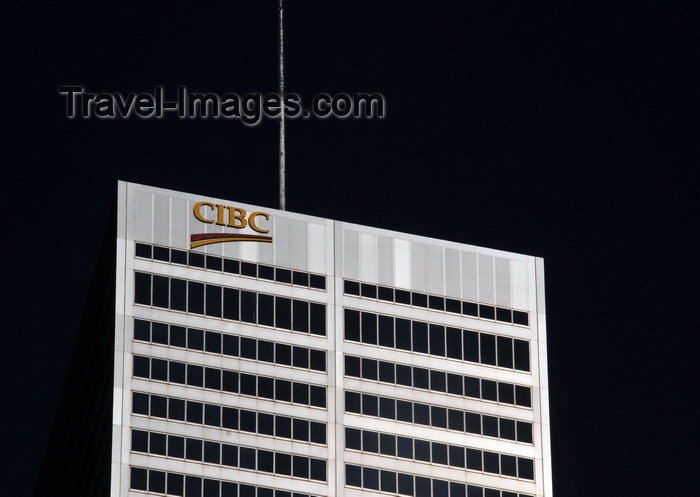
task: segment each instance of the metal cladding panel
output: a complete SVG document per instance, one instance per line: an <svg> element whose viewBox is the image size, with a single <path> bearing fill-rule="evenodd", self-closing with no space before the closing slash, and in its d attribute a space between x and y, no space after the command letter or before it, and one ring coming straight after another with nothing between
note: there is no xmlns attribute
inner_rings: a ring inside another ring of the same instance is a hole
<svg viewBox="0 0 700 497"><path fill-rule="evenodd" d="M395 285L394 276L394 256L393 239L385 236L380 236L377 238L378 242L378 257L377 261L378 279L378 283L384 285L393 286Z"/></svg>
<svg viewBox="0 0 700 497"><path fill-rule="evenodd" d="M427 282L426 244L418 242L411 242L411 276L412 282L411 289L422 292L427 290Z"/></svg>
<svg viewBox="0 0 700 497"><path fill-rule="evenodd" d="M435 245L429 245L427 255L427 291L432 294L442 295L445 293L444 286L444 257L443 248Z"/></svg>
<svg viewBox="0 0 700 497"><path fill-rule="evenodd" d="M293 221L292 226L292 262L291 266L296 269L307 271L308 267L308 223L303 221Z"/></svg>
<svg viewBox="0 0 700 497"><path fill-rule="evenodd" d="M358 231L347 230L343 230L340 247L342 247L341 257L339 258L342 264L342 273L346 278L355 279L360 279L360 239Z"/></svg>
<svg viewBox="0 0 700 497"><path fill-rule="evenodd" d="M493 258L494 257L482 254L478 254L478 288L479 290L478 301L491 304L495 303L494 292L494 283Z"/></svg>
<svg viewBox="0 0 700 497"><path fill-rule="evenodd" d="M332 221L268 208L191 194L177 192L124 182L126 198L126 219L124 235L126 239L187 250L194 250L205 253L281 266L301 270L308 270L312 265L319 272L324 272L327 263L326 252L327 241L333 237L328 233L332 228ZM229 234L241 236L266 236L271 238L271 243L242 241L235 243L214 243L192 248L190 237L196 234ZM270 218L260 215L255 217L256 226L261 230L254 230L248 218L245 228L236 226L241 221L230 217L230 209L236 208L235 215L240 215L242 210L249 216L254 213L264 213ZM208 222L203 222L193 213L197 209ZM203 207L196 209L197 203L205 202Z"/></svg>
<svg viewBox="0 0 700 497"><path fill-rule="evenodd" d="M152 241L156 244L166 246L170 245L170 229L171 225L170 220L170 201L169 197L162 195L153 195L153 218L159 220L159 222L153 222L153 230L154 236Z"/></svg>
<svg viewBox="0 0 700 497"><path fill-rule="evenodd" d="M457 298L457 299L461 298L460 283L460 266L459 251L455 249L445 248L445 294L450 297Z"/></svg>
<svg viewBox="0 0 700 497"><path fill-rule="evenodd" d="M462 269L461 273L462 277L462 298L466 300L477 301L478 299L477 282L478 282L477 275L477 256L475 253L467 252L462 252Z"/></svg>
<svg viewBox="0 0 700 497"><path fill-rule="evenodd" d="M360 280L371 283L377 283L377 262L378 258L377 243L378 243L376 235L364 233L360 233Z"/></svg>
<svg viewBox="0 0 700 497"><path fill-rule="evenodd" d="M528 281L529 267L532 263L532 258L528 256L449 242L339 222L335 222L339 225L337 238L338 268L343 278L382 285L487 304L529 311L532 290Z"/></svg>
<svg viewBox="0 0 700 497"><path fill-rule="evenodd" d="M496 304L502 306L511 307L511 287L510 266L510 262L507 258L497 257L495 259L495 276Z"/></svg>

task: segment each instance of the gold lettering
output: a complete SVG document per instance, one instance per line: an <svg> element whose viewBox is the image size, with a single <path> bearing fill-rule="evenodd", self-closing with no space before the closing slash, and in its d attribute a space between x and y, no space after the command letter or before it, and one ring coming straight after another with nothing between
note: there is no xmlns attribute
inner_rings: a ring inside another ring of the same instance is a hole
<svg viewBox="0 0 700 497"><path fill-rule="evenodd" d="M217 220L216 224L219 225L224 226L226 225L224 215L226 207L226 206L219 204L216 205L217 213Z"/></svg>
<svg viewBox="0 0 700 497"><path fill-rule="evenodd" d="M248 219L249 225L253 230L262 233L269 233L269 228L268 230L264 230L258 227L255 220L256 216L263 216L267 220L269 220L270 216L269 214L262 212L254 212L250 214Z"/></svg>
<svg viewBox="0 0 700 497"><path fill-rule="evenodd" d="M195 204L193 209L193 213L196 218L202 222L207 223L213 223L214 221L205 218L201 212L201 208L204 206L207 206L213 210L215 209L215 205L208 202L199 202Z"/></svg>
<svg viewBox="0 0 700 497"><path fill-rule="evenodd" d="M228 207L229 213L229 221L228 226L234 228L244 228L247 226L246 215L247 214L245 210L240 208L232 207Z"/></svg>

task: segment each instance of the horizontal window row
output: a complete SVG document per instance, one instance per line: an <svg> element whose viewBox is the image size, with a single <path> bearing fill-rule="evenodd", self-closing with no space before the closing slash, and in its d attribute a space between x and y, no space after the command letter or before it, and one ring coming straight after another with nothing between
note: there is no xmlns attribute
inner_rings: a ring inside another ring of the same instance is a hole
<svg viewBox="0 0 700 497"><path fill-rule="evenodd" d="M345 432L346 442L346 449L356 450L389 456L442 465L525 479L534 480L534 463L532 459L497 453L436 442L353 428L346 428Z"/></svg>
<svg viewBox="0 0 700 497"><path fill-rule="evenodd" d="M263 487L258 487L239 483L209 479L196 476L143 468L131 467L131 477L130 488L133 490L184 497L312 497L307 494Z"/></svg>
<svg viewBox="0 0 700 497"><path fill-rule="evenodd" d="M185 385L257 397L303 405L326 408L326 387L262 376L258 376L240 372L207 367L195 364L189 364L161 359L138 356L134 356L133 371L134 377L163 381Z"/></svg>
<svg viewBox="0 0 700 497"><path fill-rule="evenodd" d="M146 273L135 272L135 303L150 306L246 323L256 324L324 336L326 335L326 306L323 304L259 293Z"/></svg>
<svg viewBox="0 0 700 497"><path fill-rule="evenodd" d="M344 309L344 317L345 339L351 341L425 354L524 371L530 371L529 341L503 336L499 336L435 324L349 309Z"/></svg>
<svg viewBox="0 0 700 497"><path fill-rule="evenodd" d="M436 406L403 400L377 396L370 394L345 391L345 411L370 416L397 421L416 424L466 433L510 440L531 444L533 442L532 435L532 424L528 422Z"/></svg>
<svg viewBox="0 0 700 497"><path fill-rule="evenodd" d="M134 320L134 339L149 342L228 356L261 361L281 365L317 371L326 372L326 351L245 337L163 323L154 322L138 319Z"/></svg>
<svg viewBox="0 0 700 497"><path fill-rule="evenodd" d="M212 441L190 438L175 435L132 429L132 451L181 459L282 475L326 482L326 460L239 446Z"/></svg>
<svg viewBox="0 0 700 497"><path fill-rule="evenodd" d="M138 392L133 392L132 413L137 414L221 428L325 445L326 441L326 424L299 418L295 418L205 403Z"/></svg>
<svg viewBox="0 0 700 497"><path fill-rule="evenodd" d="M326 277L322 275L249 262L209 255L197 252L191 252L159 246L150 245L136 242L135 251L136 257L160 261L214 271L263 279L271 281L322 290L326 290Z"/></svg>
<svg viewBox="0 0 700 497"><path fill-rule="evenodd" d="M531 408L531 394L530 387L451 373L372 359L345 355L345 375L370 380L456 395Z"/></svg>
<svg viewBox="0 0 700 497"><path fill-rule="evenodd" d="M345 464L347 486L401 495L417 497L533 497L528 495L502 490L470 485L460 482L448 481L416 475L401 473L381 469Z"/></svg>
<svg viewBox="0 0 700 497"><path fill-rule="evenodd" d="M434 310L458 314L512 324L526 326L530 325L528 312L473 302L422 293L348 280L344 280L344 293L350 295Z"/></svg>

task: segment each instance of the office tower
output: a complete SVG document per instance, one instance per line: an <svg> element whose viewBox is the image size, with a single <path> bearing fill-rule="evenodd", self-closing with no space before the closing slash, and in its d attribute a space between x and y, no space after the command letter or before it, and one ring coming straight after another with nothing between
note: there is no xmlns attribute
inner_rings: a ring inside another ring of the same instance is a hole
<svg viewBox="0 0 700 497"><path fill-rule="evenodd" d="M551 497L543 262L537 258L140 185L119 182L114 229L109 230L91 297L37 495L108 496L167 495L205 497L304 497L390 495L448 497Z"/></svg>

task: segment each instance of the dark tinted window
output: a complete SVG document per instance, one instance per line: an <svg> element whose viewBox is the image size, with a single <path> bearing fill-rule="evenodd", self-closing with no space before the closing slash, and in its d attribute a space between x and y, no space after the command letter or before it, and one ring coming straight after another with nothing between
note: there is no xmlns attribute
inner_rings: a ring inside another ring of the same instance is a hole
<svg viewBox="0 0 700 497"><path fill-rule="evenodd" d="M221 318L221 287L213 285L206 285L206 310L205 315L210 316Z"/></svg>
<svg viewBox="0 0 700 497"><path fill-rule="evenodd" d="M275 421L275 435L279 437L288 438L292 439L292 422L291 418L286 417L282 416L276 416Z"/></svg>
<svg viewBox="0 0 700 497"><path fill-rule="evenodd" d="M344 282L344 292L345 294L354 295L360 295L360 286L359 282L358 282L346 280Z"/></svg>
<svg viewBox="0 0 700 497"><path fill-rule="evenodd" d="M171 262L174 263L184 265L188 264L187 263L187 252L179 250L173 249L170 250Z"/></svg>
<svg viewBox="0 0 700 497"><path fill-rule="evenodd" d="M411 323L409 320L397 318L395 320L396 333L395 331L396 341L396 347L397 349L410 351L412 347L411 344Z"/></svg>
<svg viewBox="0 0 700 497"><path fill-rule="evenodd" d="M295 331L308 332L309 312L309 306L308 302L293 300L293 304L292 319L293 317L292 329Z"/></svg>
<svg viewBox="0 0 700 497"><path fill-rule="evenodd" d="M135 243L135 256L148 259L152 258L152 247L149 245L139 243Z"/></svg>
<svg viewBox="0 0 700 497"><path fill-rule="evenodd" d="M142 320L136 319L134 321L134 339L148 342L151 340L150 335L150 328L151 322Z"/></svg>
<svg viewBox="0 0 700 497"><path fill-rule="evenodd" d="M270 295L263 294L259 294L258 299L258 323L262 325L270 326L274 326L275 323L274 318L274 297Z"/></svg>
<svg viewBox="0 0 700 497"><path fill-rule="evenodd" d="M167 398L162 396L152 395L151 400L150 412L152 416L163 418L167 418Z"/></svg>
<svg viewBox="0 0 700 497"><path fill-rule="evenodd" d="M135 294L135 303L139 304L150 305L151 303L151 275L143 273L135 272L135 286L134 290Z"/></svg>
<svg viewBox="0 0 700 497"><path fill-rule="evenodd" d="M308 273L301 272L297 271L293 271L292 277L292 281L294 285L305 286L309 286L309 277Z"/></svg>
<svg viewBox="0 0 700 497"><path fill-rule="evenodd" d="M204 334L202 330L197 329L189 328L187 332L188 338L187 347L191 349L200 350L204 350Z"/></svg>
<svg viewBox="0 0 700 497"><path fill-rule="evenodd" d="M431 324L429 330L430 328L430 354L440 356L445 356L445 328L441 326Z"/></svg>
<svg viewBox="0 0 700 497"><path fill-rule="evenodd" d="M221 271L222 269L222 259L219 257L214 256L210 255L206 255L206 268L212 270Z"/></svg>
<svg viewBox="0 0 700 497"><path fill-rule="evenodd" d="M529 346L529 342L523 340L519 340L515 339L514 342L514 351L515 361L514 365L515 369L522 371L530 371Z"/></svg>
<svg viewBox="0 0 700 497"><path fill-rule="evenodd" d="M274 354L275 350L274 343L260 340L258 342L258 360L271 363L274 363Z"/></svg>
<svg viewBox="0 0 700 497"><path fill-rule="evenodd" d="M291 270L276 268L275 273L275 280L279 282L286 283L291 283L291 277L292 279L291 273L292 275Z"/></svg>
<svg viewBox="0 0 700 497"><path fill-rule="evenodd" d="M377 344L377 315L375 314L362 312L361 316L361 329L362 333L361 340L363 343L372 344Z"/></svg>
<svg viewBox="0 0 700 497"><path fill-rule="evenodd" d="M289 345L277 343L275 346L275 363L283 365L291 365L291 353L292 347Z"/></svg>
<svg viewBox="0 0 700 497"><path fill-rule="evenodd" d="M240 316L241 321L255 324L257 321L257 294L252 292L245 291L241 291L241 306L240 310L241 318Z"/></svg>
<svg viewBox="0 0 700 497"><path fill-rule="evenodd" d="M362 414L372 416L378 416L378 398L373 395L362 394Z"/></svg>
<svg viewBox="0 0 700 497"><path fill-rule="evenodd" d="M463 335L463 357L465 361L475 362L479 363L479 334L472 331L464 330Z"/></svg>
<svg viewBox="0 0 700 497"><path fill-rule="evenodd" d="M138 414L149 415L149 395L135 392L133 393L132 410L133 414Z"/></svg>
<svg viewBox="0 0 700 497"><path fill-rule="evenodd" d="M513 368L513 339L506 337L497 337L497 360L498 366L508 368Z"/></svg>
<svg viewBox="0 0 700 497"><path fill-rule="evenodd" d="M205 335L205 350L208 352L217 353L221 353L221 334L213 332L207 331Z"/></svg>
<svg viewBox="0 0 700 497"><path fill-rule="evenodd" d="M447 445L441 443L431 442L432 461L433 463L447 465L448 461L447 454Z"/></svg>
<svg viewBox="0 0 700 497"><path fill-rule="evenodd" d="M270 266L263 265L259 265L258 268L258 276L263 279L272 280L274 280L274 268Z"/></svg>
<svg viewBox="0 0 700 497"><path fill-rule="evenodd" d="M372 298L376 298L377 294L377 287L374 285L363 283L361 283L361 296L363 297Z"/></svg>
<svg viewBox="0 0 700 497"><path fill-rule="evenodd" d="M257 393L257 377L252 375L241 373L239 378L240 384L240 393L246 395L255 396Z"/></svg>
<svg viewBox="0 0 700 497"><path fill-rule="evenodd" d="M190 281L188 283L188 312L198 314L204 314L204 285L201 283Z"/></svg>
<svg viewBox="0 0 700 497"><path fill-rule="evenodd" d="M495 308L492 306L485 305L481 304L479 304L479 317L486 319L495 319Z"/></svg>
<svg viewBox="0 0 700 497"><path fill-rule="evenodd" d="M412 326L413 340L413 352L428 353L427 325L426 323L414 321Z"/></svg>
<svg viewBox="0 0 700 497"><path fill-rule="evenodd" d="M291 329L291 299L280 297L275 297L275 326L279 328L287 329Z"/></svg>
<svg viewBox="0 0 700 497"><path fill-rule="evenodd" d="M234 289L224 288L223 303L224 308L223 313L223 318L233 320L238 320L240 315L239 302L239 291Z"/></svg>
<svg viewBox="0 0 700 497"><path fill-rule="evenodd" d="M310 326L309 331L313 334L318 335L325 336L326 332L326 310L325 305L316 303L310 303Z"/></svg>
<svg viewBox="0 0 700 497"><path fill-rule="evenodd" d="M495 336L487 334L480 334L480 363L485 364L495 365L496 363Z"/></svg>

